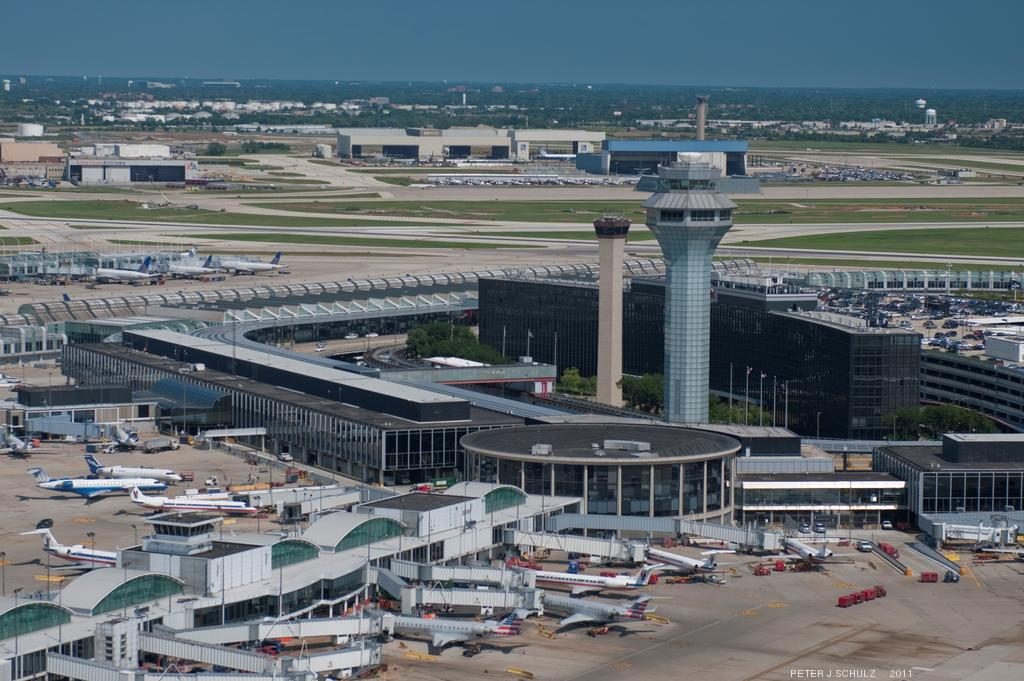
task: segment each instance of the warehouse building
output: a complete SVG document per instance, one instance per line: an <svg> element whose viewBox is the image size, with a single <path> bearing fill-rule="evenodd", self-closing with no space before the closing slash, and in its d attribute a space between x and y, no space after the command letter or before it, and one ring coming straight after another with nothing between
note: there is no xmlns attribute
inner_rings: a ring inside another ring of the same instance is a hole
<svg viewBox="0 0 1024 681"><path fill-rule="evenodd" d="M656 175L658 166L668 166L685 161L707 164L719 171L721 178L716 186L719 191L727 192L740 191L756 192L758 184L755 179L747 177L748 142L740 140L723 141L678 139L605 139L599 152L579 154L576 158L576 165L578 169L591 173L604 175L617 174L633 175L646 174Z"/></svg>
<svg viewBox="0 0 1024 681"><path fill-rule="evenodd" d="M463 437L468 479L511 485L529 493L583 498L582 511L588 514L656 517L682 515L724 523L731 522L733 507L733 463L741 442L729 436L709 431L661 425L626 423L568 423L527 426L472 434Z"/></svg>
<svg viewBox="0 0 1024 681"><path fill-rule="evenodd" d="M122 185L138 183L187 183L199 179L199 166L196 160L151 158L146 159L69 157L66 162L64 179L83 186L108 184L113 185Z"/></svg>
<svg viewBox="0 0 1024 681"><path fill-rule="evenodd" d="M472 128L352 128L339 130L337 139L338 155L342 158L387 158L436 162L448 160L469 158L520 161L528 161L542 151L553 153L587 153L593 151L604 139L604 133L572 130L508 130L481 126Z"/></svg>

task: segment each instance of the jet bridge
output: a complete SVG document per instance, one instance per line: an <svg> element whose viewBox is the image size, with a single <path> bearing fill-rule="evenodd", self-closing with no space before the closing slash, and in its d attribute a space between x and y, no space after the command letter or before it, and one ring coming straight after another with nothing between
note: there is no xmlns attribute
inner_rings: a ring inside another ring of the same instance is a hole
<svg viewBox="0 0 1024 681"><path fill-rule="evenodd" d="M648 517L576 514L558 514L547 519L546 528L549 533L570 530L595 530L621 532L625 531L640 535L644 534L661 533L696 536L723 542L760 552L776 552L782 550L782 534L754 527L736 527L676 517ZM572 537L576 535L556 535L560 537ZM619 540L605 540L614 542Z"/></svg>
<svg viewBox="0 0 1024 681"><path fill-rule="evenodd" d="M234 624L175 631L171 632L175 638L204 644L223 645L248 641L260 641L270 638L301 638L330 636L337 640L366 635L375 636L380 633L380 618L369 615L361 617L354 617L281 620L271 618Z"/></svg>
<svg viewBox="0 0 1024 681"><path fill-rule="evenodd" d="M454 607L489 608L503 610L513 610L517 609L538 610L542 609L542 600L543 590L537 589L445 589L422 585L408 587L402 590L401 606L403 615L413 615L420 606L447 606Z"/></svg>
<svg viewBox="0 0 1024 681"><path fill-rule="evenodd" d="M436 582L448 582L498 585L502 587L519 588L533 588L536 583L532 572L515 571L503 567L497 568L482 566L448 566L424 564L408 561L391 559L391 571L396 575L407 580L427 583Z"/></svg>
<svg viewBox="0 0 1024 681"><path fill-rule="evenodd" d="M612 562L628 562L632 563L643 562L645 553L643 544L631 542L627 540L591 538L579 535L525 532L513 529L505 531L504 544L539 547L545 549L584 554ZM553 518L563 517L560 515Z"/></svg>

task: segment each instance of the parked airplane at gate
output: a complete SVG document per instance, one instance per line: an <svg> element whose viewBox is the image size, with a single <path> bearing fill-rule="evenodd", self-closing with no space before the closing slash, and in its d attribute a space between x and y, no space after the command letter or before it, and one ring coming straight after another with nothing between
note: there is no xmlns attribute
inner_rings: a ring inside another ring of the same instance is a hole
<svg viewBox="0 0 1024 681"><path fill-rule="evenodd" d="M213 265L213 255L207 257L206 261L201 265L196 265L170 264L168 267L168 273L177 278L192 278L207 274L212 274L222 271Z"/></svg>
<svg viewBox="0 0 1024 681"><path fill-rule="evenodd" d="M603 590L630 590L645 587L650 581L651 575L664 564L646 565L635 575L617 575L612 577L544 571L535 571L535 578L537 582L542 582L572 586L571 595L575 596L599 592Z"/></svg>
<svg viewBox="0 0 1024 681"><path fill-rule="evenodd" d="M573 153L564 154L558 153L553 154L548 152L546 149L541 149L538 154L538 158L548 160L572 161L576 158L577 154Z"/></svg>
<svg viewBox="0 0 1024 681"><path fill-rule="evenodd" d="M84 458L92 474L102 478L124 479L129 478L152 478L164 482L172 483L181 482L182 477L172 470L143 467L105 466L92 454L87 454Z"/></svg>
<svg viewBox="0 0 1024 681"><path fill-rule="evenodd" d="M70 492L87 498L91 498L102 494L128 492L136 489L144 489L148 491L162 491L167 488L167 484L153 478L98 479L82 478L65 478L51 479L42 468L32 468L27 471L37 480L37 486L43 489L60 492Z"/></svg>
<svg viewBox="0 0 1024 681"><path fill-rule="evenodd" d="M643 620L646 613L655 611L655 607L647 607L651 597L647 595L641 595L627 604L619 604L586 599L557 596L545 593L543 600L545 611L550 610L570 614L559 621L560 628L581 623L602 624L617 622L623 620Z"/></svg>
<svg viewBox="0 0 1024 681"><path fill-rule="evenodd" d="M645 551L648 559L655 560L668 565L681 572L691 573L700 572L713 572L719 567L714 555L720 553L732 553L732 551L707 551L702 554L708 556L705 560L701 560L666 551L660 550L649 546Z"/></svg>
<svg viewBox="0 0 1024 681"><path fill-rule="evenodd" d="M70 545L64 545L57 541L49 529L39 529L21 533L23 535L39 534L43 536L43 548L45 552L53 556L84 566L100 567L113 566L117 564L117 552L112 552L87 548L80 544Z"/></svg>
<svg viewBox="0 0 1024 681"><path fill-rule="evenodd" d="M258 513L259 509L242 502L223 499L197 499L192 496L182 496L171 498L160 496L145 496L140 489L132 489L130 493L131 501L136 504L150 509L168 511L197 511L218 512L233 515L248 515Z"/></svg>
<svg viewBox="0 0 1024 681"><path fill-rule="evenodd" d="M403 616L394 616L394 632L405 634L429 634L431 638L431 645L435 648L439 649L451 644L470 640L477 637L500 636L514 636L520 634L523 622L528 613L524 610L516 610L500 621L490 620L479 622L469 620L463 621L447 618L423 618Z"/></svg>
<svg viewBox="0 0 1024 681"><path fill-rule="evenodd" d="M271 272L284 268L280 263L282 252L277 252L271 261L267 263L256 261L243 260L238 258L223 260L219 261L219 268L232 271L238 274L242 273L255 274L262 272Z"/></svg>
<svg viewBox="0 0 1024 681"><path fill-rule="evenodd" d="M825 562L835 554L824 544L819 550L809 545L794 538L787 537L782 541L786 550L797 554L804 560L818 564Z"/></svg>
<svg viewBox="0 0 1024 681"><path fill-rule="evenodd" d="M101 281L122 282L147 281L159 275L149 273L149 270L152 258L148 255L137 270L102 268L98 268L95 273L96 279Z"/></svg>

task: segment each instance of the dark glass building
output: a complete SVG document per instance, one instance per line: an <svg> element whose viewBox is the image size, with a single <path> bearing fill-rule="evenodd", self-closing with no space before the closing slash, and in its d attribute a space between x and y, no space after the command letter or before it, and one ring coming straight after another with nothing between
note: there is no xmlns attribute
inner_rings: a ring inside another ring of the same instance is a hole
<svg viewBox="0 0 1024 681"><path fill-rule="evenodd" d="M867 327L861 320L816 312L816 296L769 278L719 276L713 283L710 330L710 390L724 398L749 399L774 416L774 425L786 426L803 435L839 438L885 439L893 429L888 417L899 410L919 403L920 335L901 329ZM593 280L479 280L480 340L504 351L507 356L530 355L536 360L579 369L585 377L596 374L598 291ZM662 373L663 365L664 284L660 280L633 278L623 295L623 369L626 374Z"/></svg>

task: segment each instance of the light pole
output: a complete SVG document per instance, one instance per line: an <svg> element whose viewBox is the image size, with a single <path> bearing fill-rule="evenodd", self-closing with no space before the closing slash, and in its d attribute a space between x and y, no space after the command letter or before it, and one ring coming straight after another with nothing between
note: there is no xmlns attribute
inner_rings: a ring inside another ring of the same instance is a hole
<svg viewBox="0 0 1024 681"><path fill-rule="evenodd" d="M137 525L132 523L131 527L133 530L133 545L137 545Z"/></svg>
<svg viewBox="0 0 1024 681"><path fill-rule="evenodd" d="M759 426L763 426L764 405L763 398L763 386L765 375L766 374L761 370L759 380Z"/></svg>
<svg viewBox="0 0 1024 681"><path fill-rule="evenodd" d="M821 411L817 411L816 416L816 438L820 439L820 421Z"/></svg>
<svg viewBox="0 0 1024 681"><path fill-rule="evenodd" d="M6 596L6 567L7 563L6 558L6 552L0 550L0 582L2 582L2 593L1 595Z"/></svg>
<svg viewBox="0 0 1024 681"><path fill-rule="evenodd" d="M17 679L21 677L20 669L19 646L19 632L17 628L15 628L15 643L14 668L12 678ZM23 589L21 586L13 590L15 601L15 609L18 605L18 595Z"/></svg>
<svg viewBox="0 0 1024 681"><path fill-rule="evenodd" d="M91 549L94 553L95 551L95 532L91 531L90 531L88 532L87 533L87 537L90 538L91 545Z"/></svg>
<svg viewBox="0 0 1024 681"><path fill-rule="evenodd" d="M749 378L752 368L747 365L746 370L744 398L744 426L749 425Z"/></svg>

